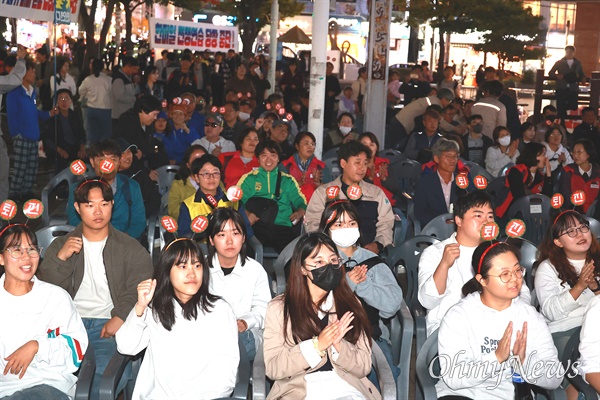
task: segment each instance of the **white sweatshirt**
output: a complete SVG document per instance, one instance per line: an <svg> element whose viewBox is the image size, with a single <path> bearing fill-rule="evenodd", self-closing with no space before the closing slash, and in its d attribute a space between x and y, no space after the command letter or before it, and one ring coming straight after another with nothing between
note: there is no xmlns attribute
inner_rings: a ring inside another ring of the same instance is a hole
<svg viewBox="0 0 600 400"><path fill-rule="evenodd" d="M456 244L456 233L453 233L450 238L430 246L424 250L420 258L418 273L418 300L427 311L427 334L429 335L438 328L441 320L449 309L463 298L462 291L464 284L474 277L472 262L472 257L476 247L460 246L460 255L448 272L445 292L440 295L434 281L433 275L442 259L445 246L449 244ZM521 297L529 304L531 300L531 295L524 279L521 291Z"/></svg>
<svg viewBox="0 0 600 400"><path fill-rule="evenodd" d="M588 373L600 373L600 296L595 296L587 305L581 331L579 350L581 355L579 369L584 377Z"/></svg>
<svg viewBox="0 0 600 400"><path fill-rule="evenodd" d="M589 301L594 298L594 293L587 287L575 301L573 297L570 293L571 286L565 282L564 286L562 285L555 268L548 260L544 260L538 267L535 277L535 288L540 307L540 312L545 318L552 333L557 332L563 332L582 325L585 308ZM579 275L586 260L568 260Z"/></svg>
<svg viewBox="0 0 600 400"><path fill-rule="evenodd" d="M120 353L134 355L147 348L136 382L132 399L181 399L211 399L229 396L235 387L239 355L237 324L233 310L224 300L217 300L210 313L205 314L199 309L197 319L187 320L183 317L180 305L175 300L175 323L169 332L153 316L152 311L148 306L141 317L137 317L134 307L116 335L117 348Z"/></svg>
<svg viewBox="0 0 600 400"><path fill-rule="evenodd" d="M254 259L247 258L244 266L241 265L241 260L239 256L235 266L229 275L225 276L219 262L217 254L213 259L213 268L210 268L210 292L221 297L231 305L237 319L241 319L246 322L255 339L256 349L262 342L267 305L271 299L271 293L269 288L268 277L264 268Z"/></svg>
<svg viewBox="0 0 600 400"><path fill-rule="evenodd" d="M8 396L17 391L43 384L49 385L71 396L74 395L77 378L73 375L79 368L88 345L87 333L80 317L68 293L60 287L41 281L33 277L33 289L23 296L14 296L4 289L5 275L0 280L0 397ZM12 373L2 374L7 364L6 358L30 340L36 340L40 346L22 379Z"/></svg>
<svg viewBox="0 0 600 400"><path fill-rule="evenodd" d="M511 366L509 362L498 363L495 353L496 347L511 320L513 324L511 350L516 339L517 330L521 330L524 322L528 322L527 333L526 357L522 367L518 371L528 382L547 389L557 388L562 380L564 370L558 358L551 334L543 318L534 308L517 297L507 309L498 311L484 305L481 301L479 293L474 293L465 297L456 305L450 309L442 321L439 332L439 345L440 365L443 376L436 385L437 397L449 395L465 396L474 399L495 399L504 400L514 398Z"/></svg>

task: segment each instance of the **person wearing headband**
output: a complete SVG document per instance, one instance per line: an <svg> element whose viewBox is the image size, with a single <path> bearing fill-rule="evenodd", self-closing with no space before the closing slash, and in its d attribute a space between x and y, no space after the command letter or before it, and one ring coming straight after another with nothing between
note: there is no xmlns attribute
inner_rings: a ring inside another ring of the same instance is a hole
<svg viewBox="0 0 600 400"><path fill-rule="evenodd" d="M491 198L485 191L477 191L459 197L455 203L454 210L454 221L456 225L456 232L447 239L430 246L424 250L419 260L418 277L418 300L427 311L426 322L429 336L439 325L446 312L462 298L461 287L474 276L471 265L473 253L482 242L481 231L485 223L494 221L494 206ZM529 304L531 296L527 285L522 285L520 294L525 303Z"/></svg>
<svg viewBox="0 0 600 400"><path fill-rule="evenodd" d="M360 222L360 230L364 248L378 254L387 246L392 244L394 220L391 204L382 190L374 185L364 181L368 168L371 152L369 148L357 141L350 141L340 147L338 154L339 164L343 171L341 176L331 182L323 184L316 189L308 205L305 221L307 232L318 231L319 222L328 200L327 189L333 186L339 188L339 199L348 199L347 193L351 186L358 186L363 195L353 201L358 210Z"/></svg>
<svg viewBox="0 0 600 400"><path fill-rule="evenodd" d="M223 182L226 188L236 185L240 178L245 174L259 167L258 159L255 154L255 149L259 142L259 138L257 130L252 127L246 127L241 132L239 136L236 145L239 150L234 152L222 153L218 157L223 166L223 171L224 175Z"/></svg>
<svg viewBox="0 0 600 400"><path fill-rule="evenodd" d="M338 200L329 204L323 213L320 223L319 230L331 237L339 252L347 272L346 280L351 289L360 300L367 314L371 327L371 338L377 342L385 355L395 379L398 377L400 371L393 361L392 350L389 332L382 319L393 318L400 308L402 300L402 290L396 281L390 269L381 258L374 253L360 246L359 216L356 207L350 202L346 200ZM370 375L374 375L374 370Z"/></svg>
<svg viewBox="0 0 600 400"><path fill-rule="evenodd" d="M381 395L367 378L372 366L372 347L369 319L360 302L350 288L344 276L345 271L334 242L326 234L314 232L304 235L299 240L293 252L290 264L288 282L285 293L271 300L267 308L264 337L264 356L266 376L274 381L268 398L287 398L312 400L321 399L363 399L372 400L381 399Z"/></svg>
<svg viewBox="0 0 600 400"><path fill-rule="evenodd" d="M438 351L442 377L436 385L438 399L524 399L523 394L531 395L529 386L520 384L524 380L544 389L555 389L560 385L564 371L548 328L542 316L519 295L524 280L525 268L519 264L519 254L516 248L503 242L484 242L475 249L472 259L472 277L462 288L463 299L450 309L442 319L438 335Z"/></svg>
<svg viewBox="0 0 600 400"><path fill-rule="evenodd" d="M223 105L224 111L223 115L224 123L223 125L224 129L221 135L222 137L234 143L237 143L240 133L245 127L245 126L238 118L240 107L238 101L228 101Z"/></svg>
<svg viewBox="0 0 600 400"><path fill-rule="evenodd" d="M540 263L535 275L535 289L540 306L540 312L546 319L560 357L562 358L564 347L574 332L581 326L585 312L587 304L600 294L600 265L594 263L600 263L600 245L591 231L586 219L576 211L568 210L563 212L556 217L539 249L539 259ZM576 398L578 392L570 385L567 390L568 398Z"/></svg>
<svg viewBox="0 0 600 400"><path fill-rule="evenodd" d="M546 150L543 144L534 142L526 144L523 152L517 159L517 164L506 172L506 177L504 190L497 195L496 217L503 218L514 201L529 194L542 194L550 197L553 193L553 180L549 161L545 154Z"/></svg>
<svg viewBox="0 0 600 400"><path fill-rule="evenodd" d="M169 190L168 201L168 215L177 220L179 216L180 205L185 199L195 194L198 188L197 184L191 175L191 163L206 153L206 149L200 145L192 145L185 152L182 161Z"/></svg>
<svg viewBox="0 0 600 400"><path fill-rule="evenodd" d="M81 182L73 192L75 210L79 214L81 221L73 231L64 236L57 237L48 248L38 271L38 278L62 287L71 295L87 329L89 342L94 349L96 357L96 370L92 386L91 399L98 399L100 382L102 375L116 348L114 336L125 320L136 300L136 286L139 282L152 276L153 267L148 252L139 242L117 229L110 223L113 209L113 191L109 183L101 179L92 179ZM128 378L128 372L119 384L119 391L124 388Z"/></svg>
<svg viewBox="0 0 600 400"><path fill-rule="evenodd" d="M141 280L134 288L137 300L128 310L125 322L116 334L117 347L120 353L134 356L146 350L135 384L132 399L210 399L228 397L234 389L239 361L238 332L234 312L229 304L210 290L210 273L202 251L192 239L179 238L168 244L162 251L152 279Z"/></svg>
<svg viewBox="0 0 600 400"><path fill-rule="evenodd" d="M202 96L197 96L190 92L183 92L180 97L190 101L186 105L186 122L187 126L194 129L198 134L200 138L204 137L205 135L204 125L205 121L205 117L202 113L197 110L197 108L202 111L206 102Z"/></svg>
<svg viewBox="0 0 600 400"><path fill-rule="evenodd" d="M0 397L37 400L55 399L66 400L74 396L77 379L75 374L80 366L88 346L88 340L86 330L69 294L59 287L43 281L35 276L40 260L40 249L35 235L29 227L21 224L11 224L0 231L0 264L6 271L0 278Z"/></svg>
<svg viewBox="0 0 600 400"><path fill-rule="evenodd" d="M263 266L253 259L246 256L247 247L245 243L247 235L244 219L240 213L234 210L225 208L218 208L210 215L207 231L208 239L208 250L207 261L211 275L210 286L211 293L220 296L231 305L236 315L239 338L244 345L250 361L254 360L256 352L263 340L264 322L267 305L271 298L268 277Z"/></svg>
<svg viewBox="0 0 600 400"><path fill-rule="evenodd" d="M112 188L114 201L110 222L114 228L129 235L133 238L140 239L146 228L146 219L144 202L139 184L125 175L118 173L122 151L121 146L113 140L108 139L94 143L88 150L91 165L97 176L101 176ZM74 193L77 185L71 185L67 205L67 212L69 224L76 227L81 221L80 213L76 211ZM114 171L105 174L100 168L104 160L110 160L114 165Z"/></svg>
<svg viewBox="0 0 600 400"><path fill-rule="evenodd" d="M208 153L218 157L221 153L228 152L232 152L236 150L234 143L222 137L221 134L223 131L224 121L222 115L216 112L211 112L206 114L206 117L204 127L205 136L194 141L192 145L198 144L206 148Z"/></svg>

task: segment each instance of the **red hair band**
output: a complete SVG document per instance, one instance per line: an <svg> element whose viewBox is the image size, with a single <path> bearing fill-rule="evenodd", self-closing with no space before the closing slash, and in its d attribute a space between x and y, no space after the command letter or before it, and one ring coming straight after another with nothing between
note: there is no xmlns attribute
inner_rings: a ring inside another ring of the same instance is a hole
<svg viewBox="0 0 600 400"><path fill-rule="evenodd" d="M5 232L5 231L12 227L17 226L26 226L26 224L16 223L14 224L10 224L8 225L0 231L0 238Z"/></svg>
<svg viewBox="0 0 600 400"><path fill-rule="evenodd" d="M479 262L478 267L477 273L480 274L481 272L481 268L484 260L487 254L491 249L500 244L507 244L504 242L496 242L489 247L483 252Z"/></svg>
<svg viewBox="0 0 600 400"><path fill-rule="evenodd" d="M553 226L554 226L559 218L563 215L570 212L578 212L574 210L565 210L558 214L558 216L554 219Z"/></svg>
<svg viewBox="0 0 600 400"><path fill-rule="evenodd" d="M340 199L330 203L327 207L328 208L332 207L337 204L343 203L347 203L350 201L346 199Z"/></svg>

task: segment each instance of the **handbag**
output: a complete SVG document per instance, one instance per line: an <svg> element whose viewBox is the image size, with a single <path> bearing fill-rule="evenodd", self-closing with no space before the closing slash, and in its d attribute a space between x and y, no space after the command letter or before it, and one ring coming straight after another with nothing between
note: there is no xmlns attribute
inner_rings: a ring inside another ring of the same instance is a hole
<svg viewBox="0 0 600 400"><path fill-rule="evenodd" d="M276 200L258 197L252 197L245 203L245 209L254 214L259 218L258 223L262 223L268 225L273 225L278 213L278 205ZM281 171L278 171L275 193L274 195L275 199L279 199L281 184Z"/></svg>

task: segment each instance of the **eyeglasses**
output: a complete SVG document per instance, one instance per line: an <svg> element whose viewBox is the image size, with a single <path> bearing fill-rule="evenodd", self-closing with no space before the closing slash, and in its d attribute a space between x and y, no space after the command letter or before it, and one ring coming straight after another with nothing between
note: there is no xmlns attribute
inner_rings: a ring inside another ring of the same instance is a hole
<svg viewBox="0 0 600 400"><path fill-rule="evenodd" d="M210 123L212 122L205 122L204 126L206 127L210 127L209 126L213 128L216 128L220 126L220 124L214 122Z"/></svg>
<svg viewBox="0 0 600 400"><path fill-rule="evenodd" d="M316 144L314 142L310 141L311 142L305 141L300 142L301 145L305 145L309 147L316 147Z"/></svg>
<svg viewBox="0 0 600 400"><path fill-rule="evenodd" d="M70 97L61 97L57 99L60 101L66 101L70 100Z"/></svg>
<svg viewBox="0 0 600 400"><path fill-rule="evenodd" d="M218 172L211 173L207 172L203 172L205 173L199 173L197 174L205 179L219 179L222 173Z"/></svg>
<svg viewBox="0 0 600 400"><path fill-rule="evenodd" d="M521 267L515 271L505 270L499 275L492 275L488 274L488 276L499 277L502 282L504 283L508 283L511 279L513 275L514 275L516 279L522 279L526 272L525 267Z"/></svg>
<svg viewBox="0 0 600 400"><path fill-rule="evenodd" d="M566 234L567 235L572 238L574 238L578 235L577 231L581 232L581 234L589 233L590 229L590 228L588 224L583 224L579 226L574 228L569 229L558 236L560 237Z"/></svg>
<svg viewBox="0 0 600 400"><path fill-rule="evenodd" d="M25 254L23 253L27 253L29 257L33 258L37 258L40 257L41 248L36 246L33 246L25 249L20 247L14 246L15 247L10 247L4 250L6 251L10 254L13 259L17 260L21 258Z"/></svg>
<svg viewBox="0 0 600 400"><path fill-rule="evenodd" d="M333 268L335 269L339 269L342 265L342 259L340 258L333 258L335 259L331 259L329 262L323 261L316 261L314 265L311 265L305 264L305 267L310 267L314 269L320 268L323 267L328 264L331 263Z"/></svg>

